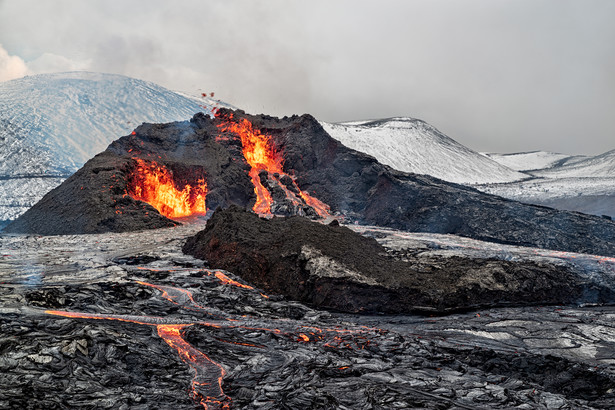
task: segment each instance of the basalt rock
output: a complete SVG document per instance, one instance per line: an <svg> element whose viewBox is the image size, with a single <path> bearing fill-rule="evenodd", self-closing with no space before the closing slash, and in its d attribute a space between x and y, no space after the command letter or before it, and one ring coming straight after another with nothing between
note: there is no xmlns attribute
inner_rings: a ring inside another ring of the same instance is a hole
<svg viewBox="0 0 615 410"><path fill-rule="evenodd" d="M546 304L579 302L585 288L593 285L582 280L565 267L547 263L510 261L464 257L444 257L405 254L403 258L389 251L372 238L365 237L345 227L333 224L326 225L301 217L275 218L267 220L237 207L216 211L203 231L188 239L183 248L185 253L207 260L210 264L232 272L270 292L274 292L317 307L356 313L449 312L455 310L491 306ZM615 300L615 294L605 289L601 294L602 302Z"/></svg>
<svg viewBox="0 0 615 410"><path fill-rule="evenodd" d="M370 156L348 148L332 138L311 115L277 118L264 115L252 116L243 112L222 109L214 119L199 113L188 122L165 124L143 124L132 135L123 137L111 144L107 150L87 163L82 169L7 228L6 232L19 232L51 234L138 230L172 225L177 223L157 214L151 207L126 195L126 176L134 166L136 159L155 161L173 171L177 183L186 184L204 174L207 184L207 208L212 209L237 205L251 209L257 199L248 173L250 168L242 154L242 141L232 132L223 130L222 125L248 119L256 130L271 136L275 149L283 158L283 170L288 175L277 178L261 172L259 179L274 199L272 212L285 215L316 215L308 204L289 204L283 191L295 186L327 204L334 215L341 215L349 221L411 231L454 234L487 241L610 256L615 256L615 222L603 218L521 203L486 194L473 189L427 176L400 172L382 164Z"/></svg>

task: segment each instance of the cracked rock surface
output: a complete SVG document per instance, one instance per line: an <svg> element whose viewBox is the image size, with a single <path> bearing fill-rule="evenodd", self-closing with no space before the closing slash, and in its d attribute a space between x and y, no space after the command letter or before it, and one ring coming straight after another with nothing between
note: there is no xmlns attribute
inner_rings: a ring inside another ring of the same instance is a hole
<svg viewBox="0 0 615 410"><path fill-rule="evenodd" d="M237 207L231 207L214 213L204 230L188 240L183 249L186 253L208 261L213 265L232 272L268 291L279 293L312 306L353 313L374 313L447 312L469 308L519 305L566 303L602 303L615 301L614 288L586 278L567 265L538 258L511 261L489 256L426 252L413 246L387 249L372 237L366 237L338 224L328 226L300 217L265 219ZM384 230L377 236L386 237Z"/></svg>
<svg viewBox="0 0 615 410"><path fill-rule="evenodd" d="M466 409L609 409L615 407L615 328L615 308L560 306L480 309L446 316L369 316L326 312L265 291L229 272L180 252L185 240L204 227L196 225L133 233L43 237L0 235L0 408L94 408L147 409L152 408L203 409L203 401L211 408L279 409L284 408L329 409L388 409L395 408ZM413 253L454 254L466 242L374 228L365 232L407 256ZM191 385L197 371L155 329L164 326L178 325L184 341L210 359L198 365L219 371L223 394L214 397L208 387ZM472 242L473 252L498 256L491 244ZM614 265L611 259L594 264L605 275ZM509 258L535 258L520 251L509 249ZM45 313L49 311L81 313L81 318Z"/></svg>

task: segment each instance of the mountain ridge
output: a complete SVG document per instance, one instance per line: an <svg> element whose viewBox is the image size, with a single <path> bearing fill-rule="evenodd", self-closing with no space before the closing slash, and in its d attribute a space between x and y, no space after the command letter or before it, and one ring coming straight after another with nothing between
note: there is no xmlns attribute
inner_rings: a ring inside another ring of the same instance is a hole
<svg viewBox="0 0 615 410"><path fill-rule="evenodd" d="M104 151L111 142L121 135L127 135L140 124L147 123L179 121L191 117L197 112L211 113L216 107L229 105L207 97L199 98L173 92L153 83L119 75L87 72L68 72L30 76L0 83L0 188L0 220L11 220L23 213L46 193L59 184L98 152Z"/></svg>

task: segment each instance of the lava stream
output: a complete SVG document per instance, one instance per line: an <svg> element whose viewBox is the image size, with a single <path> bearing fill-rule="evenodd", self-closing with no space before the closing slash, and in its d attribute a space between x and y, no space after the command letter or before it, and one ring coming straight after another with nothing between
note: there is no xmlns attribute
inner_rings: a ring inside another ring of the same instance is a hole
<svg viewBox="0 0 615 410"><path fill-rule="evenodd" d="M313 326L306 326L297 321L287 319L281 320L266 319L248 316L223 315L211 313L218 310L208 308L197 304L191 292L185 289L137 281L140 285L152 287L160 291L162 297L181 307L192 310L199 310L222 319L213 321L185 321L175 319L151 316L101 314L51 310L45 310L46 314L70 318L112 320L143 325L156 326L158 334L168 345L176 349L181 359L195 371L192 383L192 397L203 405L204 409L230 409L231 399L222 391L222 383L225 373L221 365L215 362L184 340L182 332L185 328L195 325L200 325L215 329L242 329L252 331L261 331L285 335L291 340L304 343L319 343L326 348L357 348L362 349L370 343L363 335L380 330L369 328L352 329L334 328L321 328ZM215 271L214 276L223 283L250 290L256 290L231 279L219 271ZM218 339L223 342L251 349L262 349L268 347L258 344Z"/></svg>
<svg viewBox="0 0 615 410"><path fill-rule="evenodd" d="M195 375L192 382L192 394L194 399L199 401L205 409L213 408L230 409L230 398L223 393L222 386L222 380L226 373L223 368L184 340L181 333L182 329L190 325L181 324L179 325L157 325L158 334L170 346L176 349L182 360L193 368Z"/></svg>
<svg viewBox="0 0 615 410"><path fill-rule="evenodd" d="M45 310L47 314L71 318L113 320L131 323L156 326L158 335L170 346L176 349L181 359L193 369L195 374L192 383L192 396L202 404L205 409L230 409L230 398L222 392L222 380L225 374L224 369L204 354L193 347L183 339L181 331L185 328L193 325L195 323L161 323L169 320L159 317L124 315L110 315L50 310ZM199 322L199 324L214 327L221 327L217 324Z"/></svg>
<svg viewBox="0 0 615 410"><path fill-rule="evenodd" d="M325 218L331 216L329 206L300 189L294 180L283 171L283 156L274 145L272 136L265 134L254 128L251 122L244 118L234 123L232 114L226 122L218 125L221 131L235 133L241 140L244 158L251 168L250 175L256 196L256 202L252 210L259 215L272 216L271 209L273 200L269 191L262 183L260 177L260 171L266 171L269 178L274 179L285 192L288 199L295 205L301 205L300 201L284 185L276 175L289 177L297 191L305 203L313 208L320 217Z"/></svg>

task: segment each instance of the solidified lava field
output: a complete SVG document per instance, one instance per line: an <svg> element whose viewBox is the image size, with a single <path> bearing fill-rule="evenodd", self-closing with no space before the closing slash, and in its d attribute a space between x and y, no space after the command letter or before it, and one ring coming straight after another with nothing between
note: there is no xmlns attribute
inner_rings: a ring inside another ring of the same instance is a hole
<svg viewBox="0 0 615 410"><path fill-rule="evenodd" d="M151 408L368 409L414 408L449 409L610 409L615 405L614 307L539 306L516 308L483 309L445 316L360 316L319 310L264 291L230 273L180 252L185 240L204 227L198 223L146 232L47 237L16 235L0 235L0 408L92 408L147 409ZM559 258L564 264L568 255L533 255L530 248L511 248L499 251L491 244L443 236L407 233L379 228L355 227L395 252L459 253L462 247L472 247L473 253L510 258ZM606 276L615 265L612 260L587 257L585 261L570 261L592 267L594 273Z"/></svg>
<svg viewBox="0 0 615 410"><path fill-rule="evenodd" d="M615 307L603 305L615 301L614 223L600 218L516 203L430 177L398 172L332 139L311 115L277 118L221 109L214 118L197 115L190 121L167 124L145 124L115 142L9 226L0 237L0 408L226 409L389 409L393 408L468 409L609 409L615 407ZM250 208L265 219L239 208ZM603 256L574 253L591 251Z"/></svg>

